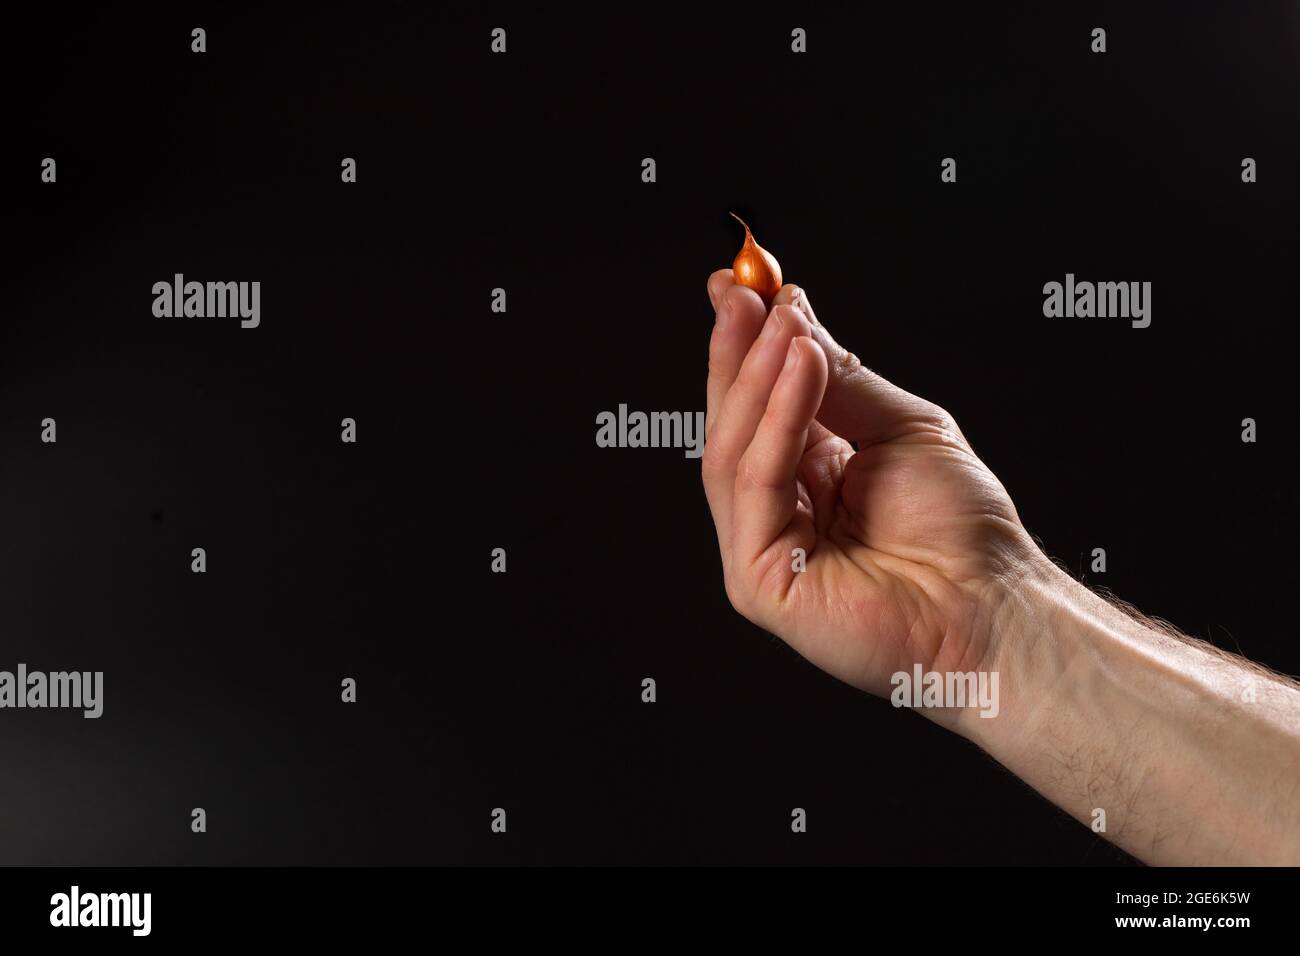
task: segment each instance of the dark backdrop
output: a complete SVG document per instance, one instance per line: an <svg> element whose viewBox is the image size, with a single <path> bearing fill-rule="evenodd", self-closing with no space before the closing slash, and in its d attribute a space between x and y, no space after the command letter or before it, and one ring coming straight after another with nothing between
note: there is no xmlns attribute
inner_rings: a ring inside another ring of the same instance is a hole
<svg viewBox="0 0 1300 956"><path fill-rule="evenodd" d="M1049 552L1080 572L1093 546L1108 550L1106 585L1147 612L1285 672L1300 672L1290 613L1297 571L1293 377L1300 144L1295 115L1300 20L1292 4L1019 5L954 14L924 4L910 18L874 5L780 10L628 7L617 13L367 4L327 13L232 15L220 9L40 14L5 28L4 219L9 235L0 381L0 668L104 670L106 711L98 722L57 710L0 712L0 862L79 864L806 862L1098 864L1128 861L961 740L827 677L729 609L697 467L677 450L600 450L593 442L598 411L702 409L711 313L704 280L737 252L739 211L841 340L889 378L950 408ZM1083 279L1152 281L1153 324L1043 318L1041 285L1069 271ZM263 322L153 318L151 285L178 271L198 280L261 280ZM792 806L808 809L809 833L789 832ZM338 701L343 676L359 680L358 704ZM1092 27L1107 28L1109 53L1088 52ZM508 29L508 54L489 53L492 27ZM358 444L338 441L342 417L358 419ZM1240 183L1241 157L1259 161L1259 183ZM358 184L339 182L342 157L358 159ZM190 808L207 809L209 833L190 833ZM489 811L508 809L509 833L490 833ZM959 183L939 183L944 156L958 159ZM42 157L58 159L58 183L39 182ZM808 54L789 52L794 26L808 29ZM489 573L493 547L508 549L508 573ZM207 574L189 572L191 548L207 548ZM58 444L38 441L45 416L58 420ZM190 53L192 27L207 29L208 53ZM644 676L658 680L658 703L640 703ZM1239 441L1245 416L1258 420L1258 444ZM496 286L508 290L507 314L488 310ZM644 156L657 159L658 182L640 182Z"/></svg>

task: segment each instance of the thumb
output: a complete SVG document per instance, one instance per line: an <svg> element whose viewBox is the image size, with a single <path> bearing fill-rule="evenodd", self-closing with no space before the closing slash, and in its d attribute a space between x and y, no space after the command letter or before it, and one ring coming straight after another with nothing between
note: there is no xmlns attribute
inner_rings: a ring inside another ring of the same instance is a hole
<svg viewBox="0 0 1300 956"><path fill-rule="evenodd" d="M801 310L811 325L811 336L827 355L828 380L821 406L816 417L828 429L862 447L890 440L907 431L909 426L919 423L950 427L951 418L939 406L904 390L867 368L854 353L841 346L819 320L812 308L806 291L799 286L788 284L781 288L772 305L789 304Z"/></svg>

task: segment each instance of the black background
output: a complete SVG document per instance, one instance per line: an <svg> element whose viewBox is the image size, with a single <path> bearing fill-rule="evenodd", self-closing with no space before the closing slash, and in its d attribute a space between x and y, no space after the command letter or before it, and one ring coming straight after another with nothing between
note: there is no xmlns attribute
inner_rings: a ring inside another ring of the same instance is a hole
<svg viewBox="0 0 1300 956"><path fill-rule="evenodd" d="M11 237L0 360L0 668L104 670L105 715L7 710L0 717L0 863L20 864L875 863L1115 864L1129 861L960 739L827 677L730 610L697 469L678 449L596 449L600 410L702 410L711 313L704 281L739 249L738 211L840 340L881 373L950 409L1048 552L1080 574L1093 547L1106 548L1110 571L1086 577L1185 630L1290 674L1300 672L1290 613L1298 567L1294 443L1300 135L1295 122L1300 16L1292 3L1016 5L956 13L924 4L909 16L873 7L562 10L371 4L326 12L233 14L217 8L29 14L5 27L4 219ZM1152 281L1152 324L1042 317L1042 285L1070 272L1082 279ZM262 281L262 323L153 317L151 285L178 272L192 279ZM358 679L358 704L339 703L342 677ZM358 419L358 444L338 441L342 417ZM509 833L490 833L491 808L508 809ZM190 808L207 809L209 833L190 833ZM492 548L508 549L508 574L489 573ZM789 832L793 806L808 809L808 834ZM340 183L342 157L358 159L358 184ZM1108 53L1089 52L1092 27L1108 29ZM1239 181L1243 156L1259 161L1259 183ZM508 29L508 54L489 52L494 26ZM789 52L793 27L808 30L808 54ZM43 417L58 420L58 444L39 442ZM57 158L58 183L40 183L42 157ZM958 159L958 184L938 180L945 156ZM208 573L190 573L191 548L207 549ZM192 27L207 29L208 53L190 53ZM1258 444L1239 441L1245 416L1258 420ZM659 702L640 703L645 676L657 679ZM508 290L508 313L488 309L496 286ZM656 158L658 182L640 181L644 156Z"/></svg>

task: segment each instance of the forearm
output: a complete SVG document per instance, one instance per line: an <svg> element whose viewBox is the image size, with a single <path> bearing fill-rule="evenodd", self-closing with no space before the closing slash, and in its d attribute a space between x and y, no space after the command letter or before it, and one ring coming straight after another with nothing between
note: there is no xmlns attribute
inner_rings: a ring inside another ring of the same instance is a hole
<svg viewBox="0 0 1300 956"><path fill-rule="evenodd" d="M1030 785L1080 821L1091 825L1104 810L1106 837L1146 863L1171 865L1300 864L1300 689L1294 683L1194 641L1169 635L1126 614L1046 562L1006 595L987 667L1000 673L1001 712L992 720L967 712L957 728Z"/></svg>

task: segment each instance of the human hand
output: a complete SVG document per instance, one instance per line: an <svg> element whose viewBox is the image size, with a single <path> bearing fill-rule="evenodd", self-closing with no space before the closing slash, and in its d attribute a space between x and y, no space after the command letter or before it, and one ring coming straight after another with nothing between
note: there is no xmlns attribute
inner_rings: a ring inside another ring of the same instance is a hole
<svg viewBox="0 0 1300 956"><path fill-rule="evenodd" d="M735 283L731 268L712 274L707 287L717 315L710 346L703 481L718 535L728 596L739 613L780 637L816 665L854 686L887 697L891 675L919 663L928 672L984 670L995 656L1000 614L1011 585L1024 569L1046 560L1026 533L1003 486L975 454L948 412L899 388L866 368L819 323L803 290L788 284L779 291L769 315L757 293ZM795 548L806 553L806 571L796 571Z"/></svg>

